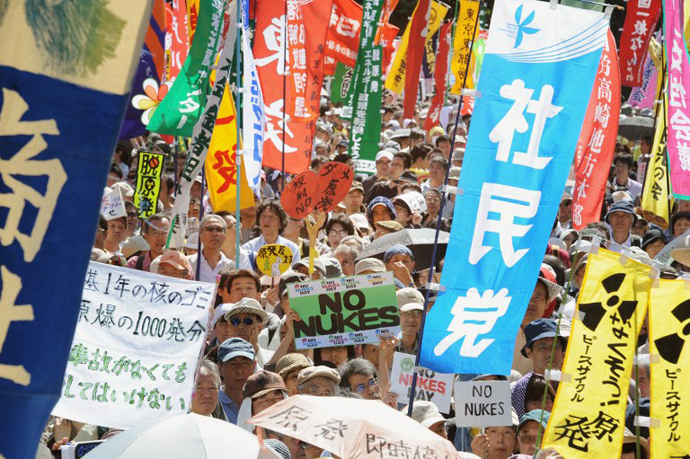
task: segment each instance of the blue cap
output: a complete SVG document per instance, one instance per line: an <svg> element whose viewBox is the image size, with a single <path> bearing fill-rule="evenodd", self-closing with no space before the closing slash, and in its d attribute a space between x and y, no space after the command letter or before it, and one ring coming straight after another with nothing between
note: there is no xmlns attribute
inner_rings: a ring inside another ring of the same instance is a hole
<svg viewBox="0 0 690 459"><path fill-rule="evenodd" d="M520 419L518 427L518 432L527 422L534 421L539 424L540 422L544 429L546 429L549 420L550 414L547 410L536 409L524 414ZM543 421L541 420L543 416Z"/></svg>
<svg viewBox="0 0 690 459"><path fill-rule="evenodd" d="M255 360L255 352L253 346L244 339L235 337L236 338L230 338L226 340L219 346L218 353L218 358L221 363L224 363L235 357L244 357L250 360Z"/></svg>
<svg viewBox="0 0 690 459"><path fill-rule="evenodd" d="M395 244L388 248L385 253L383 259L384 263L386 262L395 255L400 255L398 254L407 255L414 261L414 256L411 250L407 247L403 245L399 244Z"/></svg>
<svg viewBox="0 0 690 459"><path fill-rule="evenodd" d="M385 205L389 209L394 220L396 217L396 212L394 206L389 198L382 196L377 196L371 200L367 207L367 215L371 221L372 217L372 213L375 206L380 205Z"/></svg>
<svg viewBox="0 0 690 459"><path fill-rule="evenodd" d="M633 217L633 226L638 218L635 213L633 204L629 201L619 201L614 203L611 207L609 207L608 211L605 217L605 221L610 224L610 216L615 212L622 212L631 214Z"/></svg>
<svg viewBox="0 0 690 459"><path fill-rule="evenodd" d="M558 333L558 327L556 321L552 319L546 319L542 318L531 322L526 326L524 331L526 340L526 345L521 349L521 354L527 358L526 349L529 347L536 341L547 338L554 338L558 336L564 341L566 341L565 337L564 337Z"/></svg>

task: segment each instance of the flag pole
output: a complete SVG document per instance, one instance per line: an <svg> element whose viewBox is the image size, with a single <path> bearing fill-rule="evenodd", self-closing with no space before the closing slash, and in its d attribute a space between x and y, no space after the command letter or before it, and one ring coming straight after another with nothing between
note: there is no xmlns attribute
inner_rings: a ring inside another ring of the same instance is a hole
<svg viewBox="0 0 690 459"><path fill-rule="evenodd" d="M447 185L449 177L449 172L453 161L449 161L445 172L444 189L441 195L441 199L440 208L438 213L430 268L425 291L424 311L422 318L419 335L418 348L415 358L415 363L410 392L407 416L412 417L413 406L415 397L415 392L421 355L421 351L430 293L430 285L433 279L434 269L436 262L439 235L443 212L446 201L447 189ZM462 89L464 89L467 79L469 68L469 60L472 54L474 41L476 36L477 28L481 11L481 0L479 2L475 20L470 51L468 58L468 63L463 76L463 80ZM454 149L456 136L463 100L460 96L451 141L451 153Z"/></svg>
<svg viewBox="0 0 690 459"><path fill-rule="evenodd" d="M241 233L240 229L241 223L241 215L240 211L241 195L242 151L240 147L241 133L240 128L241 124L242 93L243 89L239 87L243 84L241 70L241 51L242 27L242 12L240 2L245 0L236 0L237 15L236 22L237 32L235 50L235 60L236 76L235 80L236 94L235 109L236 115L236 212L235 235L236 239L235 246L235 269L240 270L240 253Z"/></svg>
<svg viewBox="0 0 690 459"><path fill-rule="evenodd" d="M283 66L283 102L282 119L283 123L282 130L281 164L281 194L285 186L285 155L286 133L286 127L287 119L286 121L287 99L286 101L287 93L287 80L288 76L287 61L287 54L288 42L287 35L288 13L288 0L285 0L285 7L284 12L285 16L284 25L284 35Z"/></svg>

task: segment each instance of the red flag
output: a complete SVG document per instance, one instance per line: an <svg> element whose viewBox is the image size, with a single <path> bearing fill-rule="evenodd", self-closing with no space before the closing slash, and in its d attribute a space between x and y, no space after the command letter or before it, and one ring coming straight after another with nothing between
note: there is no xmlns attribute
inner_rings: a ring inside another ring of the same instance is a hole
<svg viewBox="0 0 690 459"><path fill-rule="evenodd" d="M573 193L572 218L573 227L578 230L599 219L611 162L615 148L621 100L620 74L614 37L609 28L607 42L603 51L575 155L576 184Z"/></svg>
<svg viewBox="0 0 690 459"><path fill-rule="evenodd" d="M427 118L425 121L424 128L427 132L439 124L439 119L444 100L447 81L448 59L448 55L450 47L451 31L452 22L448 20L441 28L439 32L439 37L434 74L436 93L431 103Z"/></svg>
<svg viewBox="0 0 690 459"><path fill-rule="evenodd" d="M318 116L318 112L312 111L306 102L307 84L308 74L307 68L305 28L301 5L297 0L287 0L287 33L288 49L287 53L289 57L290 69L288 81L290 97L286 101L286 112L294 121L305 122L311 121Z"/></svg>
<svg viewBox="0 0 690 459"><path fill-rule="evenodd" d="M174 80L179 73L187 56L188 50L188 27L186 10L184 0L173 0L171 4L166 3L167 17L169 20L167 23L167 35L171 38L165 42L171 46L167 50L169 53L169 63L167 80Z"/></svg>
<svg viewBox="0 0 690 459"><path fill-rule="evenodd" d="M627 11L620 43L620 60L622 67L622 84L631 87L641 86L643 69L650 40L656 24L661 14L661 0L629 0L627 4Z"/></svg>
<svg viewBox="0 0 690 459"><path fill-rule="evenodd" d="M405 74L405 78L404 101L403 105L404 111L404 118L409 119L414 117L415 108L419 84L419 78L421 70L427 33L428 31L427 26L430 10L431 0L419 0L411 20L410 33L407 54Z"/></svg>

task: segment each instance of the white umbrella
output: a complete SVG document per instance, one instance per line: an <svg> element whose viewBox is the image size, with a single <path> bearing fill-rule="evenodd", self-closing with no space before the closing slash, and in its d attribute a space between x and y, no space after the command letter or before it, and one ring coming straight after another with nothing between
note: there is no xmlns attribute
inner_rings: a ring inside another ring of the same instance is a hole
<svg viewBox="0 0 690 459"><path fill-rule="evenodd" d="M195 414L186 414L167 418L163 420L134 426L100 445L86 455L84 459L132 459L151 458L180 459L225 459L230 457L241 459L274 459L278 457L266 448L262 449L256 436L228 422Z"/></svg>
<svg viewBox="0 0 690 459"><path fill-rule="evenodd" d="M418 458L441 459L457 458L458 454L452 444L419 423L379 401L375 401L338 397L319 397L304 395L297 395L284 400L262 411L246 422L287 435L326 450L344 459Z"/></svg>

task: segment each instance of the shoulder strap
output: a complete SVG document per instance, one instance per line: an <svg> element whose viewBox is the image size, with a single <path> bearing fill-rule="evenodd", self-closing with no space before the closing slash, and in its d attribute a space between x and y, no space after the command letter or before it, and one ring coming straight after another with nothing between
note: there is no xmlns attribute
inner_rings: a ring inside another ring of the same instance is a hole
<svg viewBox="0 0 690 459"><path fill-rule="evenodd" d="M145 257L145 253L144 255L141 255L137 256L137 260L136 262L135 269L139 270L143 270L143 266Z"/></svg>

